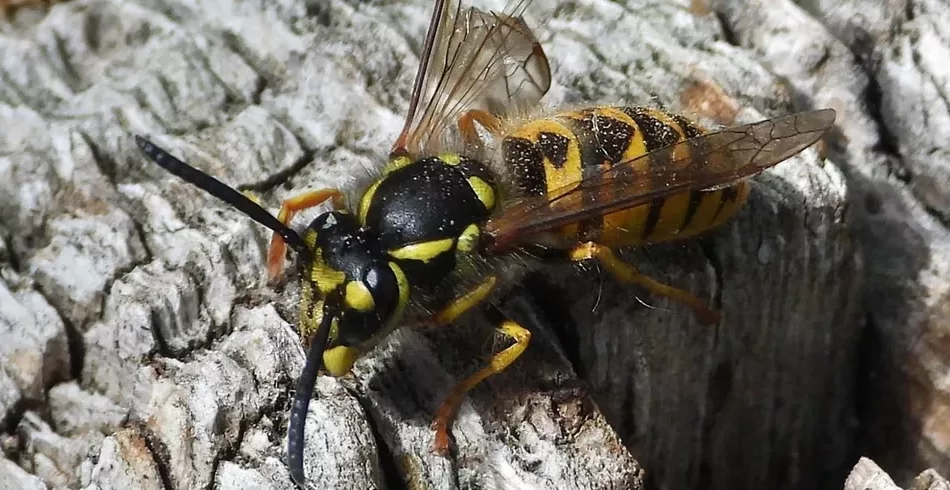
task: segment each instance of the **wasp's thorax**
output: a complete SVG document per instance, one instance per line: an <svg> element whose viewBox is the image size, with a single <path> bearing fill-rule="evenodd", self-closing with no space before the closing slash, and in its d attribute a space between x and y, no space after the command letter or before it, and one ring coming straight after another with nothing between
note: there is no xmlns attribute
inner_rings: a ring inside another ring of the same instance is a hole
<svg viewBox="0 0 950 490"><path fill-rule="evenodd" d="M333 316L323 356L324 367L331 375L338 376L348 372L358 356L370 349L397 326L409 301L411 288L419 289L431 304L422 304L423 309L441 308L439 291L451 293L459 265L469 263L478 252L479 228L492 212L496 193L491 172L479 162L456 155L448 154L421 159L396 158L363 194L357 214L335 211L319 215L302 236L311 259L302 261L300 323L301 336L310 340L326 314Z"/></svg>
<svg viewBox="0 0 950 490"><path fill-rule="evenodd" d="M380 249L378 237L360 225L354 216L345 212L333 211L318 216L307 229L303 238L312 252L312 259L302 263L300 317L302 335L308 339L315 331L326 313L333 317L323 357L324 368L333 376L347 374L359 355L370 348L396 325L409 298L409 286L401 269Z"/></svg>

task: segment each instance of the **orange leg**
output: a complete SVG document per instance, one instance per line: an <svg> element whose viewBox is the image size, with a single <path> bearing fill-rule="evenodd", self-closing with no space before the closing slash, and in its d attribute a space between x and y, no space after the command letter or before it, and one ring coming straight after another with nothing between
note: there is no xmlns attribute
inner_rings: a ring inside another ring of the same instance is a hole
<svg viewBox="0 0 950 490"><path fill-rule="evenodd" d="M474 122L477 122L492 134L497 134L501 127L501 121L494 115L488 112L480 110L471 110L462 114L458 121L458 126L465 144L478 146L482 144L474 124Z"/></svg>
<svg viewBox="0 0 950 490"><path fill-rule="evenodd" d="M705 325L718 323L720 319L720 313L708 307L705 303L690 292L667 285L654 280L644 275L632 265L625 262L615 255L609 247L591 242L587 242L578 246L569 252L571 260L576 261L595 259L619 281L638 285L657 295L664 296L689 306L700 323Z"/></svg>
<svg viewBox="0 0 950 490"><path fill-rule="evenodd" d="M449 443L449 432L451 424L466 393L490 376L500 373L513 363L526 349L532 336L529 331L513 321L505 319L497 328L498 331L514 341L512 345L493 355L488 365L456 385L437 410L432 426L435 431L434 451L439 454L444 454L448 451Z"/></svg>
<svg viewBox="0 0 950 490"><path fill-rule="evenodd" d="M279 221L287 225L297 212L320 205L328 199L332 199L334 209L340 209L344 207L343 196L342 192L337 189L321 189L300 194L283 201L278 217ZM272 281L277 279L281 276L286 252L286 245L281 236L274 232L270 245L267 262L268 276Z"/></svg>

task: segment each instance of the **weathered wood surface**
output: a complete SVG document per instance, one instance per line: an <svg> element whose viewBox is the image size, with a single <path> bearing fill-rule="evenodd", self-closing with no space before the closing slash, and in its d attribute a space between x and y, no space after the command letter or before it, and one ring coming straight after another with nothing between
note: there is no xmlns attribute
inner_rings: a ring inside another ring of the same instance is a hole
<svg viewBox="0 0 950 490"><path fill-rule="evenodd" d="M854 467L845 482L844 490L902 490L899 486L894 483L890 476L873 461L862 457ZM929 469L919 474L907 487L907 490L950 490L950 483L933 469Z"/></svg>
<svg viewBox="0 0 950 490"><path fill-rule="evenodd" d="M950 253L950 142L943 135L950 133L950 73L946 62L950 57L950 5L940 0L867 2L823 0L812 4L813 15L852 52L848 58L857 70L856 82L863 86L864 120L844 129L851 142L844 161L848 163L850 188L855 196L853 208L861 214L856 232L864 247L867 270L864 300L867 316L858 368L859 422L864 426L862 452L876 461L902 485L926 467L950 476L950 388L946 381L950 366Z"/></svg>
<svg viewBox="0 0 950 490"><path fill-rule="evenodd" d="M949 208L947 75L939 67L942 5L925 2L810 2L808 12L789 1L637 2L535 0L530 12L552 62L556 81L547 103L657 103L726 124L828 105L840 112L826 163L812 149L758 178L750 204L733 223L703 241L625 254L660 279L699 292L723 309L723 323L700 328L684 308L613 283L593 269L554 268L516 287L509 309L535 331L532 347L516 367L475 391L454 426L458 450L449 460L431 455L430 415L453 382L473 369L492 343L477 323L437 332L400 331L344 380L321 379L308 421L307 469L316 488L638 488L644 472L656 488L839 488L860 452L867 451L893 474L910 477L931 466L947 475L945 372L950 239L944 226ZM255 188L270 207L299 190L360 180L381 162L402 123L430 1L131 2L88 0L58 4L48 11L22 9L0 24L0 411L5 431L0 481L99 488L290 488L284 455L289 390L304 358L291 325L294 287L274 291L263 284L264 230L146 162L135 149L130 133L143 133L226 182ZM568 358L590 384L578 383Z"/></svg>

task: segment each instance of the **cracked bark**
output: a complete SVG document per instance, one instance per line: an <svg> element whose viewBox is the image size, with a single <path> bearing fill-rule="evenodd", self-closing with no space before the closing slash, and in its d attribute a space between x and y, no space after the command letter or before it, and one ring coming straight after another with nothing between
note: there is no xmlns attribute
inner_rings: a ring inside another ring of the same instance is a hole
<svg viewBox="0 0 950 490"><path fill-rule="evenodd" d="M861 458L850 473L845 483L845 490L902 490L899 486L895 484L889 475L872 461L866 458ZM909 483L908 490L945 490L950 489L950 482L931 469L921 473Z"/></svg>
<svg viewBox="0 0 950 490"><path fill-rule="evenodd" d="M399 331L344 380L320 379L307 423L307 471L315 488L638 488L645 472L653 488L840 488L859 453L875 458L902 483L929 466L948 474L944 389L950 266L947 229L948 177L946 74L935 60L946 59L946 7L935 1L807 2L807 11L789 1L631 2L536 0L530 11L556 75L547 104L660 103L721 125L823 106L838 109L837 133L826 144L827 163L809 151L756 178L751 202L732 223L700 241L623 252L637 266L658 279L700 293L724 312L721 324L704 329L681 307L615 284L596 270L554 266L516 286L507 310L535 332L531 347L515 367L476 390L462 408L454 432L459 449L450 460L430 454L430 415L453 382L473 370L492 344L477 318L452 330ZM263 284L265 232L253 223L144 161L129 133L142 133L225 182L258 192L268 207L303 189L342 185L356 191L383 159L402 122L429 9L429 0L232 3L78 1L42 8L21 7L0 24L0 280L0 415L6 432L0 478L27 489L50 485L137 488L291 488L283 462L289 390L304 356L291 324L295 285L271 289Z"/></svg>
<svg viewBox="0 0 950 490"><path fill-rule="evenodd" d="M853 116L838 122L848 143L838 157L847 175L855 215L855 235L864 246L866 269L862 302L867 315L859 349L858 378L858 414L862 429L858 449L882 465L900 483L907 482L923 468L931 467L946 475L950 470L948 453L947 392L943 382L950 356L946 344L937 340L946 337L950 288L950 240L944 210L949 209L950 155L946 138L939 136L950 129L950 109L943 99L949 82L944 61L950 53L945 41L949 8L939 1L887 1L877 2L813 2L807 5L816 22L833 40L834 50L846 50L853 56L838 56L835 68L824 77L799 77L790 62L787 75L804 86L820 83L826 93L822 104L839 104Z"/></svg>

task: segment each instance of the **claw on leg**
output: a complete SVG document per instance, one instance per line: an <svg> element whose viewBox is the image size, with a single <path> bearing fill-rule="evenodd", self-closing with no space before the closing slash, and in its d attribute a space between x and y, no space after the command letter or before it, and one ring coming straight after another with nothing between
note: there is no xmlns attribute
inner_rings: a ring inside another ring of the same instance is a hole
<svg viewBox="0 0 950 490"><path fill-rule="evenodd" d="M512 364L525 350L530 342L531 332L511 320L504 320L498 328L499 332L512 339L516 343L493 355L487 366L467 378L456 385L440 406L437 411L431 427L435 430L434 451L439 454L447 454L449 446L451 424L465 395L472 389L487 378L504 370Z"/></svg>

